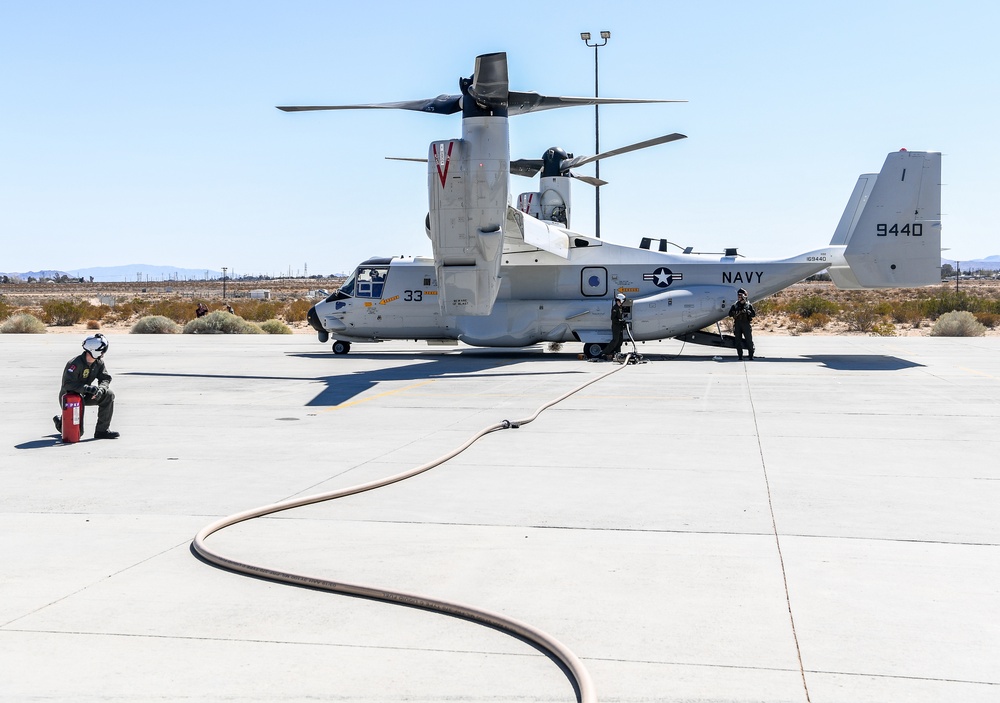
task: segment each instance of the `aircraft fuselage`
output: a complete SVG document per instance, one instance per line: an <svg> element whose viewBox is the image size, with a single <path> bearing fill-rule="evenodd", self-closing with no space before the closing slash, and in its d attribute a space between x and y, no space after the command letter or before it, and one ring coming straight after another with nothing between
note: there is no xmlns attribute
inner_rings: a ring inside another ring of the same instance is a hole
<svg viewBox="0 0 1000 703"><path fill-rule="evenodd" d="M337 340L355 342L394 339L452 339L478 346L520 347L541 342L607 342L610 338L610 312L612 296L621 291L632 303L632 337L638 341L669 338L704 328L726 316L739 288L746 288L755 301L823 269L842 258L843 247L832 246L781 261L762 261L714 255L671 254L611 244L574 234L568 259L540 250L503 252L500 289L490 315L461 315L461 304L441 304L433 258L372 259L360 265L342 292L316 305L310 317L313 326Z"/></svg>

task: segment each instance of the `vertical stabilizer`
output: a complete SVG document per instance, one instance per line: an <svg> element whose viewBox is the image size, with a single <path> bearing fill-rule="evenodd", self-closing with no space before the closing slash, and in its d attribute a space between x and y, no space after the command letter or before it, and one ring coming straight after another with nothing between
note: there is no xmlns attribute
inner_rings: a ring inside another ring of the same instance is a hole
<svg viewBox="0 0 1000 703"><path fill-rule="evenodd" d="M831 245L845 246L852 236L877 179L877 174L863 174L859 178L831 241ZM845 259L842 265L829 266L827 270L832 280L839 289L856 289L863 288L856 279Z"/></svg>
<svg viewBox="0 0 1000 703"><path fill-rule="evenodd" d="M941 224L941 153L900 151L889 154L877 178L867 175L860 178L831 244L846 244L845 258L850 271L830 269L837 286L873 288L925 286L940 282Z"/></svg>

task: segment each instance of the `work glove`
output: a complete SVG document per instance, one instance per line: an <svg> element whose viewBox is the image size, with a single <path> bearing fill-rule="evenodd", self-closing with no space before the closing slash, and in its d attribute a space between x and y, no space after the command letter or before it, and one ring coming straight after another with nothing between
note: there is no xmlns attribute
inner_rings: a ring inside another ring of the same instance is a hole
<svg viewBox="0 0 1000 703"><path fill-rule="evenodd" d="M85 397L95 397L99 390L99 387L91 385L85 385L81 390L81 394Z"/></svg>
<svg viewBox="0 0 1000 703"><path fill-rule="evenodd" d="M104 397L106 392L103 387L93 386L86 386L85 389L90 397L94 402L100 402Z"/></svg>

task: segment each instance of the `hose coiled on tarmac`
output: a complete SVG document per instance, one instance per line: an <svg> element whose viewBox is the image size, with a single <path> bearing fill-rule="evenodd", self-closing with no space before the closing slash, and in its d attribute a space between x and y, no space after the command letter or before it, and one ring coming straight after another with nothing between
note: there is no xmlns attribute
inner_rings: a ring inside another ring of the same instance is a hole
<svg viewBox="0 0 1000 703"><path fill-rule="evenodd" d="M528 624L501 614L468 605L432 598L426 596L381 588L317 578L303 574L275 570L261 565L237 561L213 551L205 543L209 536L237 523L295 508L319 503L361 493L402 481L441 465L458 455L487 434L500 430L519 427L531 423L544 411L589 386L629 366L627 357L625 362L541 406L530 416L519 420L505 420L485 427L449 453L415 468L381 479L338 490L283 501L233 514L210 524L201 529L193 539L192 548L201 558L222 568L268 580L337 593L351 594L385 602L407 605L472 620L518 636L532 643L558 660L564 665L576 690L579 703L597 703L596 693L588 672L576 655L554 637Z"/></svg>

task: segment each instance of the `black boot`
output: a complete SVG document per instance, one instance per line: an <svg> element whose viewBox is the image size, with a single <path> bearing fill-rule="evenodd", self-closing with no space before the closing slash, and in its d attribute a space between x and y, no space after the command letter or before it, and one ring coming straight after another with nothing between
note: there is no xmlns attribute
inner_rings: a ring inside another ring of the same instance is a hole
<svg viewBox="0 0 1000 703"><path fill-rule="evenodd" d="M62 430L62 424L61 417L57 415L53 417L53 422L57 431L61 434Z"/></svg>

